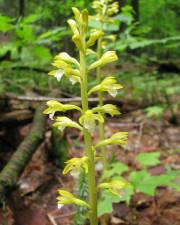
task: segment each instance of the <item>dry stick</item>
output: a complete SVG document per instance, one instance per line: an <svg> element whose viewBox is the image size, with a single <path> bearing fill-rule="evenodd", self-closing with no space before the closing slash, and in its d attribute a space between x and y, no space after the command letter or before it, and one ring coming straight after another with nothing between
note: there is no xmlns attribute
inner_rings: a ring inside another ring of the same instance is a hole
<svg viewBox="0 0 180 225"><path fill-rule="evenodd" d="M41 102L45 102L51 100L55 100L59 101L63 103L70 103L74 102L81 103L81 98L79 97L65 98L61 98L45 96L30 96L20 95L16 95L12 93L8 93L4 96L0 96L0 99L12 100L23 101ZM121 100L115 99L107 98L103 101L106 103L116 103L120 106L122 106L124 104ZM100 100L96 97L91 97L93 98L88 98L88 102L92 103L96 103Z"/></svg>
<svg viewBox="0 0 180 225"><path fill-rule="evenodd" d="M12 156L6 166L5 166L0 174L0 202L5 196L5 192L10 188L14 187L16 183L18 178L26 165L31 158L33 154L42 140L45 130L46 119L42 113L44 109L44 104L42 104L37 108L36 113L33 121L33 125L29 133L17 149L15 153Z"/></svg>
<svg viewBox="0 0 180 225"><path fill-rule="evenodd" d="M43 102L50 100L57 100L63 103L76 102L81 102L81 98L80 97L66 98L59 98L43 96L18 96L11 93L7 93L5 97L8 99L12 99L26 101ZM98 102L98 98L88 98L89 102Z"/></svg>

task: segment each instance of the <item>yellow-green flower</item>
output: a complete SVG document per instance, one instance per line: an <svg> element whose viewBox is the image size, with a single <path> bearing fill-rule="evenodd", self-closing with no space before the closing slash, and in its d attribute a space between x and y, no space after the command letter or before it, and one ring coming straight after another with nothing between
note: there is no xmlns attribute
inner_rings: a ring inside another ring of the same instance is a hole
<svg viewBox="0 0 180 225"><path fill-rule="evenodd" d="M93 132L95 129L96 125L96 121L98 121L102 123L104 122L104 119L102 115L101 114L93 113L93 111L92 110L88 110L85 112L86 113L82 115L79 120L80 124L82 124L84 128L86 128L89 132Z"/></svg>
<svg viewBox="0 0 180 225"><path fill-rule="evenodd" d="M61 131L62 131L66 128L64 127L73 127L78 129L82 131L82 127L77 123L73 121L67 117L57 117L55 121L57 121L52 125L57 128Z"/></svg>
<svg viewBox="0 0 180 225"><path fill-rule="evenodd" d="M70 110L75 110L73 109L80 111L81 111L81 108L75 105L67 104L63 104L55 100L51 100L46 103L48 107L49 108L45 109L43 113L45 114L49 114L49 116L52 120L53 119L55 112L64 112Z"/></svg>
<svg viewBox="0 0 180 225"><path fill-rule="evenodd" d="M112 180L112 181L104 183L99 184L98 187L100 189L107 189L112 193L116 195L120 195L121 194L120 192L129 184L125 181L119 180Z"/></svg>
<svg viewBox="0 0 180 225"><path fill-rule="evenodd" d="M63 171L63 174L66 174L70 172L71 171L75 172L77 171L79 172L81 167L82 168L83 168L86 173L88 172L88 159L85 155L84 157L78 158L73 158L67 161L66 164L66 165Z"/></svg>
<svg viewBox="0 0 180 225"><path fill-rule="evenodd" d="M85 207L90 208L89 204L84 201L77 198L72 194L70 192L63 190L59 189L58 192L59 196L57 197L58 205L61 206L71 204L75 204L80 206L84 206Z"/></svg>
<svg viewBox="0 0 180 225"><path fill-rule="evenodd" d="M128 132L120 132L116 133L109 138L99 142L95 147L97 147L95 148L103 146L108 145L115 145L113 144L122 145L126 145L127 143L128 136Z"/></svg>
<svg viewBox="0 0 180 225"><path fill-rule="evenodd" d="M90 65L89 70L94 69L98 67L101 67L107 64L115 61L119 59L118 58L115 51L107 51L107 52L103 54L101 58L92 64Z"/></svg>
<svg viewBox="0 0 180 225"><path fill-rule="evenodd" d="M59 70L54 70L48 73L49 75L53 76L58 80L56 81L60 81L63 75L64 75L64 71L61 69L57 69Z"/></svg>
<svg viewBox="0 0 180 225"><path fill-rule="evenodd" d="M104 33L101 31L95 30L97 31L93 31L90 35L89 40L87 42L87 47L90 47L94 45L95 43Z"/></svg>
<svg viewBox="0 0 180 225"><path fill-rule="evenodd" d="M108 92L112 97L116 97L117 93L118 90L123 88L123 86L122 85L117 83L116 79L114 77L110 76L110 77L105 78L100 84L93 87L88 93L88 95L89 95L95 92Z"/></svg>
<svg viewBox="0 0 180 225"><path fill-rule="evenodd" d="M74 64L79 67L80 66L78 61L74 58L69 55L69 54L65 52L62 52L58 54L55 58L55 59L66 62L66 63L70 64Z"/></svg>
<svg viewBox="0 0 180 225"><path fill-rule="evenodd" d="M112 116L121 114L120 113L117 107L118 106L116 106L112 104L106 104L103 106L101 106L93 108L92 111L95 112L102 113L102 114L106 113L111 115Z"/></svg>

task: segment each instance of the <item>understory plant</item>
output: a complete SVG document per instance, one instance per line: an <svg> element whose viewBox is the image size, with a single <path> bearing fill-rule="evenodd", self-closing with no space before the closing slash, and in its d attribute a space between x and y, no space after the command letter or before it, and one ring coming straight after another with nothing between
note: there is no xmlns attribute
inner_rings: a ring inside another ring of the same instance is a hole
<svg viewBox="0 0 180 225"><path fill-rule="evenodd" d="M173 188L177 191L180 191L180 187L178 183L178 179L177 179L180 174L180 170L172 170L169 165L163 164L164 168L164 172L159 175L152 175L149 169L157 166L162 164L159 159L161 155L160 152L156 151L157 152L140 153L135 156L134 161L138 166L138 169L131 170L127 165L121 162L116 161L109 163L106 171L101 178L101 182L104 182L104 180L108 180L117 179L124 181L125 174L126 174L126 178L129 182L127 186L122 190L121 195L115 195L105 190L102 192L98 203L98 216L101 216L105 214L113 212L113 204L115 203L124 202L131 207L133 213L134 213L133 209L135 206L133 200L133 196L137 193L142 193L147 196L155 196L157 187L167 186Z"/></svg>
<svg viewBox="0 0 180 225"><path fill-rule="evenodd" d="M77 8L73 8L74 18L67 21L73 33L72 39L79 53L78 59L74 58L64 51L60 53L55 57L53 65L57 68L48 74L55 77L59 82L63 75L69 79L72 84L78 83L80 85L81 95L81 107L69 104L63 104L55 100L51 100L47 102L47 109L43 112L49 115L52 120L54 120L53 126L60 130L61 133L67 127L75 128L82 132L84 137L84 152L81 158L73 158L67 161L64 169L63 174L71 173L76 174L83 170L87 177L88 191L88 199L82 199L66 190L58 190L58 206L61 207L67 204L74 204L86 208L87 212L87 216L90 222L90 225L98 225L97 216L97 201L98 193L105 189L116 195L121 194L121 191L128 186L128 182L123 179L110 179L104 182L96 182L95 163L100 160L104 160L100 153L98 155L98 149L107 145L112 145L116 144L121 146L126 144L128 133L126 132L119 132L106 139L101 140L93 145L93 135L97 122L104 124L104 118L105 114L112 115L110 116L121 114L116 106L111 104L99 105L93 108L89 108L88 96L94 92L101 93L101 92L116 93L118 89L123 87L119 84L118 84L115 78L111 76L105 78L89 90L88 87L88 77L92 70L99 68L109 63L116 61L118 58L115 51L107 51L98 56L92 63L88 63L88 57L95 54L90 47L94 46L101 36L103 32L96 31L89 31L88 26L89 15L86 9L80 12ZM59 112L63 113L70 110L75 110L80 113L79 120L75 122L71 119L65 116L59 116L55 113ZM106 10L112 10L110 8Z"/></svg>

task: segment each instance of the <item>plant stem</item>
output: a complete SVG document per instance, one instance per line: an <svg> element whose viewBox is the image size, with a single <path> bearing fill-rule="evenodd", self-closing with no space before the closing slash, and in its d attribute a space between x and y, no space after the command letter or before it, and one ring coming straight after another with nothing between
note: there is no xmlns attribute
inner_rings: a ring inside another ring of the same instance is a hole
<svg viewBox="0 0 180 225"><path fill-rule="evenodd" d="M103 146L101 148L101 153L103 165L103 172L105 171L107 167L107 163L106 148L107 147ZM105 130L104 123L99 122L99 137L100 141L104 140L105 138ZM102 55L102 50L101 52L102 45L101 47L102 42L102 38L100 37L97 44L97 55L98 59L100 59ZM99 66L96 70L97 82L98 83L102 82L101 81L101 70ZM103 94L102 92L98 92L99 104L99 106L103 106L104 104L103 98ZM102 32L103 23L101 23L101 27L100 28Z"/></svg>
<svg viewBox="0 0 180 225"><path fill-rule="evenodd" d="M95 173L94 154L92 147L92 140L91 135L87 129L85 128L83 129L86 155L89 159L88 168L88 179L89 199L89 203L91 208L90 213L90 225L97 225L97 193L96 186ZM88 102L87 85L87 81L86 62L86 58L85 53L81 51L80 54L80 72L82 77L81 82L81 97L83 113L85 113L88 109Z"/></svg>

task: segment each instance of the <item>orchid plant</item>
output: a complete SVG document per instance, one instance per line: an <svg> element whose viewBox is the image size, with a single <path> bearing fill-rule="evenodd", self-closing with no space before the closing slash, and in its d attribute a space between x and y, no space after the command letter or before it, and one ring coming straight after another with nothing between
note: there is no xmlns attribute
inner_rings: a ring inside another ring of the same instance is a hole
<svg viewBox="0 0 180 225"><path fill-rule="evenodd" d="M86 208L88 212L88 217L91 225L98 225L97 212L97 201L98 193L105 189L116 195L120 194L123 188L127 188L128 182L124 180L109 180L105 182L97 182L95 171L95 163L100 160L104 161L104 156L98 154L98 149L108 145L116 144L121 146L127 144L127 132L119 132L106 139L104 136L100 138L99 142L93 144L93 135L97 123L101 124L104 128L104 121L105 114L114 115L119 115L120 113L117 107L111 104L103 104L103 100L97 107L91 108L89 107L88 96L96 92L102 100L102 93L107 92L114 96L118 90L122 88L122 85L118 84L115 78L111 76L105 78L104 80L98 79L99 83L88 91L88 76L92 70L96 69L100 77L100 68L109 63L116 61L118 58L115 51L111 51L101 52L100 49L95 61L90 64L88 61L89 54L94 54L91 48L97 43L101 50L102 39L104 38L104 34L102 30L95 30L91 31L89 28L88 23L90 17L86 9L80 11L76 8L73 7L74 19L67 20L73 34L72 39L79 53L78 59L73 58L67 53L63 52L54 57L53 65L56 69L50 72L49 75L55 77L59 82L63 76L67 77L72 84L78 83L80 85L81 93L81 107L75 105L63 104L57 101L53 100L47 102L47 109L43 112L46 114L54 121L53 126L60 130L61 132L67 127L78 129L84 136L84 154L79 158L73 158L67 161L63 173L64 174L75 172L82 170L86 173L88 186L88 199L80 199L74 195L65 190L58 190L58 206L61 207L68 204L74 204ZM76 110L79 112L80 116L78 121L74 121L66 116L57 116L56 112L65 112L70 110ZM99 10L105 1L94 1L94 5ZM113 6L106 9L107 15L111 15L111 12L117 8Z"/></svg>

